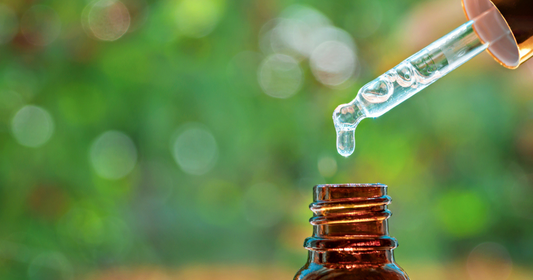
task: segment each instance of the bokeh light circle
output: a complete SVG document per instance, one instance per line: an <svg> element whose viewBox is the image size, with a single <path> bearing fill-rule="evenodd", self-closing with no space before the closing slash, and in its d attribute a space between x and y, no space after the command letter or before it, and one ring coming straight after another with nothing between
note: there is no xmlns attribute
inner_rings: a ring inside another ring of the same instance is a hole
<svg viewBox="0 0 533 280"><path fill-rule="evenodd" d="M73 208L66 214L62 218L58 225L58 230L66 240L73 241L79 244L101 244L105 238L104 225L103 219L99 214L92 210L83 208Z"/></svg>
<svg viewBox="0 0 533 280"><path fill-rule="evenodd" d="M472 191L462 190L452 190L440 196L440 198L435 208L438 220L445 231L456 237L465 237L478 234L486 229L489 223L489 207L486 200L482 199L478 193Z"/></svg>
<svg viewBox="0 0 533 280"><path fill-rule="evenodd" d="M16 34L18 30L18 19L14 11L8 6L0 3L0 45L5 44L11 41Z"/></svg>
<svg viewBox="0 0 533 280"><path fill-rule="evenodd" d="M277 98L287 98L298 92L302 85L303 81L303 73L297 61L291 56L280 54L274 54L267 57L260 66L258 73L258 79L261 87L267 95Z"/></svg>
<svg viewBox="0 0 533 280"><path fill-rule="evenodd" d="M436 206L438 220L445 231L456 237L465 237L478 234L487 228L489 221L489 207L487 204L486 200L482 199L478 193L472 191L460 190L452 190L440 196L440 198Z"/></svg>
<svg viewBox="0 0 533 280"><path fill-rule="evenodd" d="M308 56L312 53L314 47L313 43L316 31L331 25L331 21L326 16L316 9L307 6L299 5L294 5L289 7L282 12L282 17L293 20L293 24L292 28L287 28L284 34L284 40L289 46L303 55Z"/></svg>
<svg viewBox="0 0 533 280"><path fill-rule="evenodd" d="M327 41L318 46L313 52L310 58L311 68L314 75L321 83L331 86L337 86L347 81L354 73L356 65L356 58L352 49L344 43L337 41Z"/></svg>
<svg viewBox="0 0 533 280"><path fill-rule="evenodd" d="M186 125L180 129L181 132L172 145L172 151L174 158L182 170L188 174L197 175L201 175L206 173L213 168L217 160L218 154L218 149L216 140L210 131L202 125L192 123Z"/></svg>
<svg viewBox="0 0 533 280"><path fill-rule="evenodd" d="M318 168L319 172L322 176L327 178L332 176L336 174L337 170L337 163L335 159L333 157L329 156L324 156L318 159Z"/></svg>
<svg viewBox="0 0 533 280"><path fill-rule="evenodd" d="M352 37L349 33L342 29L337 27L331 26L326 26L316 30L313 34L311 45L311 51L313 51L319 46L323 43L330 41L335 41L341 43L350 49L354 54L356 50L356 46L354 41Z"/></svg>
<svg viewBox="0 0 533 280"><path fill-rule="evenodd" d="M293 5L282 12L281 17L265 23L260 30L260 47L264 53L275 53L266 58L259 72L259 80L264 92L274 97L285 98L293 94L299 89L298 71L300 66L295 67L292 60L301 61L308 57L312 72L318 81L325 85L336 88L345 88L353 83L357 68L356 45L351 35L343 29L334 26L326 16L312 8L299 5ZM284 73L290 64L292 72Z"/></svg>
<svg viewBox="0 0 533 280"><path fill-rule="evenodd" d="M485 243L482 243L472 250L467 259L467 268L469 275L472 280L507 280L511 273L513 265L512 260L508 251L505 247L497 243L489 242Z"/></svg>
<svg viewBox="0 0 533 280"><path fill-rule="evenodd" d="M135 146L130 137L123 133L118 131L107 131L98 137L93 143L90 149L90 160L93 167L98 175L103 178L114 180L122 178L129 174L135 166L137 161L137 151Z"/></svg>
<svg viewBox="0 0 533 280"><path fill-rule="evenodd" d="M268 21L261 27L261 28L259 32L259 47L261 51L265 54L270 54L274 52L273 48L272 47L273 34L273 30L279 23L280 19L272 19Z"/></svg>
<svg viewBox="0 0 533 280"><path fill-rule="evenodd" d="M279 19L275 27L270 31L269 35L270 48L276 53L281 53L294 55L295 57L302 58L302 56L308 56L309 52L309 44L312 32L311 28L304 22L293 19Z"/></svg>
<svg viewBox="0 0 533 280"><path fill-rule="evenodd" d="M206 36L214 29L222 14L224 3L220 0L181 0L178 5L176 11L176 22L179 29L184 35L197 38Z"/></svg>
<svg viewBox="0 0 533 280"><path fill-rule="evenodd" d="M267 228L276 225L281 220L285 205L285 198L280 188L274 184L268 183L259 183L250 187L245 194L243 201L245 215L249 223L255 226Z"/></svg>
<svg viewBox="0 0 533 280"><path fill-rule="evenodd" d="M92 35L98 39L106 41L113 41L118 39L124 35L127 32L130 25L130 14L126 6L121 2L117 0L101 0L97 2L89 4L84 11L85 13L82 17L82 24L84 20L87 20L86 24Z"/></svg>
<svg viewBox="0 0 533 280"><path fill-rule="evenodd" d="M330 20L324 15L315 9L301 5L293 5L283 11L280 18L267 23L262 28L260 34L261 43L263 50L269 53L271 52L289 54L293 55L298 58L309 56L313 50L313 42L316 31L331 24Z"/></svg>
<svg viewBox="0 0 533 280"><path fill-rule="evenodd" d="M330 19L318 10L312 7L304 5L296 4L290 6L283 10L281 14L281 18L294 19L303 22L311 28L314 29L325 26L331 25Z"/></svg>
<svg viewBox="0 0 533 280"><path fill-rule="evenodd" d="M36 148L41 146L47 142L52 136L54 129L54 123L50 114L44 109L40 107L32 105L27 105L20 109L15 115L12 120L12 131L14 136L18 143L24 146Z"/></svg>
<svg viewBox="0 0 533 280"><path fill-rule="evenodd" d="M39 46L46 46L53 42L59 36L61 29L61 21L57 13L50 7L42 5L35 5L25 12L21 19L20 25L22 34L29 43Z"/></svg>

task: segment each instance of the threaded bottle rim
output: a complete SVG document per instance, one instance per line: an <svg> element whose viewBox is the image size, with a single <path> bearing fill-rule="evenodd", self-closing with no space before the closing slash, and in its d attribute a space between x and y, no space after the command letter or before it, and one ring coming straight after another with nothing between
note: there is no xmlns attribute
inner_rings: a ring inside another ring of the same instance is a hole
<svg viewBox="0 0 533 280"><path fill-rule="evenodd" d="M348 199L363 199L376 197L383 196L387 194L387 185L382 184L378 183L370 184L372 183L367 183L363 184L328 184L316 185L313 189L313 198L314 202L327 201L332 201Z"/></svg>
<svg viewBox="0 0 533 280"><path fill-rule="evenodd" d="M391 199L387 194L387 185L379 184L332 184L316 185L313 190L314 194L314 202L309 206L314 214L310 221L314 228L314 235L306 240L305 247L310 250L317 251L350 251L389 250L397 246L396 240L388 236L388 230L386 220L391 216L391 212L387 209L387 205L391 203Z"/></svg>

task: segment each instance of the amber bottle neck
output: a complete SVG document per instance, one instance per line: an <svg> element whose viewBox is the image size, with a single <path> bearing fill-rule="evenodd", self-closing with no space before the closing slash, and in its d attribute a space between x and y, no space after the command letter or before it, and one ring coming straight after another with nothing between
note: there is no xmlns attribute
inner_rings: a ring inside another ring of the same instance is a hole
<svg viewBox="0 0 533 280"><path fill-rule="evenodd" d="M314 187L314 202L309 206L314 214L310 221L313 226L313 236L306 239L304 246L310 251L309 261L320 264L352 265L365 264L381 264L394 262L392 251L397 245L396 239L388 236L388 224L387 219L392 215L386 206L392 201L386 193L386 186L378 184L347 184L343 185L319 185Z"/></svg>

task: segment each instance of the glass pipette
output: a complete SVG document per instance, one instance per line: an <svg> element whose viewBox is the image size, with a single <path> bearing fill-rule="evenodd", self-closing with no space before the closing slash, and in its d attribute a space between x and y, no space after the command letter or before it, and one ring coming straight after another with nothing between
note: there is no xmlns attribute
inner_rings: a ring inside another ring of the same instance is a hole
<svg viewBox="0 0 533 280"><path fill-rule="evenodd" d="M337 149L340 155L347 157L352 154L355 148L355 128L363 118L375 118L382 115L464 63L487 49L489 45L510 35L510 30L500 26L498 30L491 31L492 35L485 42L481 41L474 30L475 22L486 20L490 17L501 17L497 9L493 7L475 18L467 22L451 32L405 60L398 65L362 87L352 102L338 106L332 114L337 135Z"/></svg>

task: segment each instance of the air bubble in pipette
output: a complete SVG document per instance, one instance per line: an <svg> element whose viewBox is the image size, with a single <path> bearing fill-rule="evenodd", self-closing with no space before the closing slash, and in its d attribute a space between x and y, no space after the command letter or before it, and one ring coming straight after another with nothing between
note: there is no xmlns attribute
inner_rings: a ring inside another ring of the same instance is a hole
<svg viewBox="0 0 533 280"><path fill-rule="evenodd" d="M385 74L385 77L381 77L370 83L366 85L361 89L360 94L368 101L374 103L380 103L384 102L389 99L392 94L394 90L391 82Z"/></svg>

